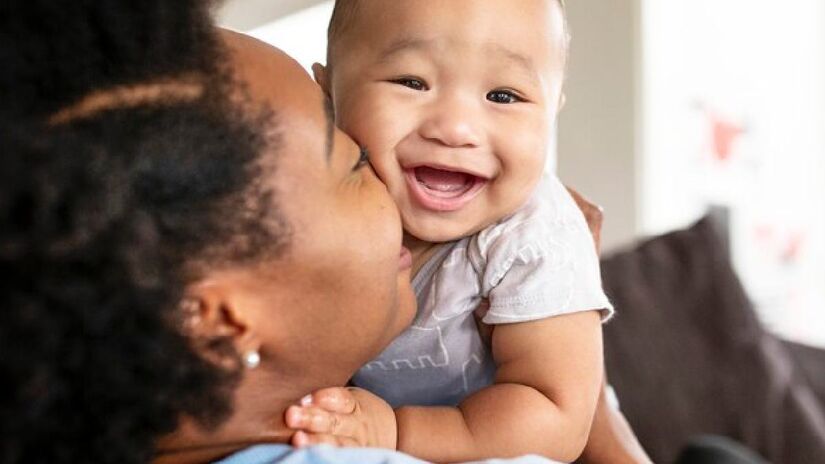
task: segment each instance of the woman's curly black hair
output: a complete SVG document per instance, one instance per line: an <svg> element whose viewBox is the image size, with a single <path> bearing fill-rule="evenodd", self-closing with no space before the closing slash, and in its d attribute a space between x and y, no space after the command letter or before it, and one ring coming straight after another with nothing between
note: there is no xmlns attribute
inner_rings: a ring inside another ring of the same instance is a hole
<svg viewBox="0 0 825 464"><path fill-rule="evenodd" d="M288 242L288 226L278 212L272 193L263 187L260 153L277 151L277 140L261 135L271 132L274 115L251 116L238 106L224 56L210 18L210 4L196 0L73 0L5 0L0 8L0 273L0 416L0 463L134 463L150 461L156 438L175 430L180 416L189 416L208 427L220 423L231 411L231 394L240 373L222 370L202 359L179 329L176 315L184 288L204 267L243 264L274 257ZM49 123L49 116L82 100L89 92L184 76L201 86L200 96L101 109L58 124Z"/></svg>

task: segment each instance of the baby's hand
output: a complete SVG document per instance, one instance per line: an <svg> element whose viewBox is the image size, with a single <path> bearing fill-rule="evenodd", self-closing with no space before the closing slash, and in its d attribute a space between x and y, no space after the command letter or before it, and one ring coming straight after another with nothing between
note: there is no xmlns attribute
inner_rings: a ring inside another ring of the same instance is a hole
<svg viewBox="0 0 825 464"><path fill-rule="evenodd" d="M292 438L292 445L298 447L320 444L349 447L368 447L396 449L397 441L397 425L394 411L383 399L363 389L338 387L319 390L301 400L301 404L290 406L285 413L286 426L297 431Z"/></svg>

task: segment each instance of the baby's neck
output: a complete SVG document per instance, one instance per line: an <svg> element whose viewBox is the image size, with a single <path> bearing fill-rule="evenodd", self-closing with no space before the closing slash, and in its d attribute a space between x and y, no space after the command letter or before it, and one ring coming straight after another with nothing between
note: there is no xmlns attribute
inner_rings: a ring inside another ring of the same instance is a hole
<svg viewBox="0 0 825 464"><path fill-rule="evenodd" d="M428 260L430 259L443 244L439 243L424 241L405 233L403 241L403 245L410 250L413 260L412 271L411 275L414 277Z"/></svg>

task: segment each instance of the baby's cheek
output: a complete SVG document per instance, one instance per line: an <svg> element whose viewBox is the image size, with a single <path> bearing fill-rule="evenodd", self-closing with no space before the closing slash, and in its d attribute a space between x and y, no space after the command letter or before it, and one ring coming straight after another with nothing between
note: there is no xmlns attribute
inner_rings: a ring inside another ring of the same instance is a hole
<svg viewBox="0 0 825 464"><path fill-rule="evenodd" d="M377 150L370 149L370 162L378 178L388 189L394 201L397 201L396 196L401 185L401 181L397 164L394 158L385 152L382 153Z"/></svg>
<svg viewBox="0 0 825 464"><path fill-rule="evenodd" d="M510 146L509 153L506 160L504 160L504 168L510 171L513 175L518 177L523 181L527 181L540 178L545 164L549 141L542 137L532 136L528 136L518 137Z"/></svg>
<svg viewBox="0 0 825 464"><path fill-rule="evenodd" d="M348 111L342 111L336 114L336 124L360 146L369 146L369 132L364 121L360 118L356 112Z"/></svg>
<svg viewBox="0 0 825 464"><path fill-rule="evenodd" d="M552 132L551 125L541 111L535 110L512 116L501 121L493 135L497 151L503 155L501 161L506 164L515 164L533 166L542 164L550 142Z"/></svg>
<svg viewBox="0 0 825 464"><path fill-rule="evenodd" d="M542 165L544 162L548 148L548 141L542 138L536 137L526 137L520 142L516 156L520 165L533 167Z"/></svg>
<svg viewBox="0 0 825 464"><path fill-rule="evenodd" d="M358 112L360 131L371 140L376 149L389 150L393 148L416 127L417 119L417 113L404 98L399 98L391 92L377 90L372 92L366 92L360 104Z"/></svg>
<svg viewBox="0 0 825 464"><path fill-rule="evenodd" d="M507 198L508 209L513 207L518 208L527 200L543 175L546 155L546 150L537 138L526 137L513 146L513 150L503 166L506 173L506 182L500 186L507 193L503 194Z"/></svg>
<svg viewBox="0 0 825 464"><path fill-rule="evenodd" d="M360 98L354 93L336 97L335 102L336 124L349 135L354 138L356 142L364 144L366 142L360 139L367 135L370 124L368 120L370 115L368 109L364 104L364 99Z"/></svg>

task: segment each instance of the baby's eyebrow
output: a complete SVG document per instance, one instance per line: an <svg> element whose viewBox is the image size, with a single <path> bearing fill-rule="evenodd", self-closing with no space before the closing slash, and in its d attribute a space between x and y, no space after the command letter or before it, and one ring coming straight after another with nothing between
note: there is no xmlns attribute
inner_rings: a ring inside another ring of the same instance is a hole
<svg viewBox="0 0 825 464"><path fill-rule="evenodd" d="M534 84L539 85L541 81L534 62L530 57L510 49L496 42L488 42L482 45L486 52L492 55L497 55L522 70L525 74ZM379 62L386 62L395 55L402 52L411 51L429 51L436 47L434 39L430 39L413 37L402 37L392 43L382 51L379 57Z"/></svg>
<svg viewBox="0 0 825 464"><path fill-rule="evenodd" d="M429 39L416 38L412 37L404 37L393 42L380 53L379 58L380 62L386 61L394 55L404 51L413 50L426 50L431 48L434 41Z"/></svg>
<svg viewBox="0 0 825 464"><path fill-rule="evenodd" d="M488 53L499 56L510 62L516 66L521 68L532 81L538 85L540 82L539 76L534 62L530 57L517 52L494 42L487 42L484 46Z"/></svg>

